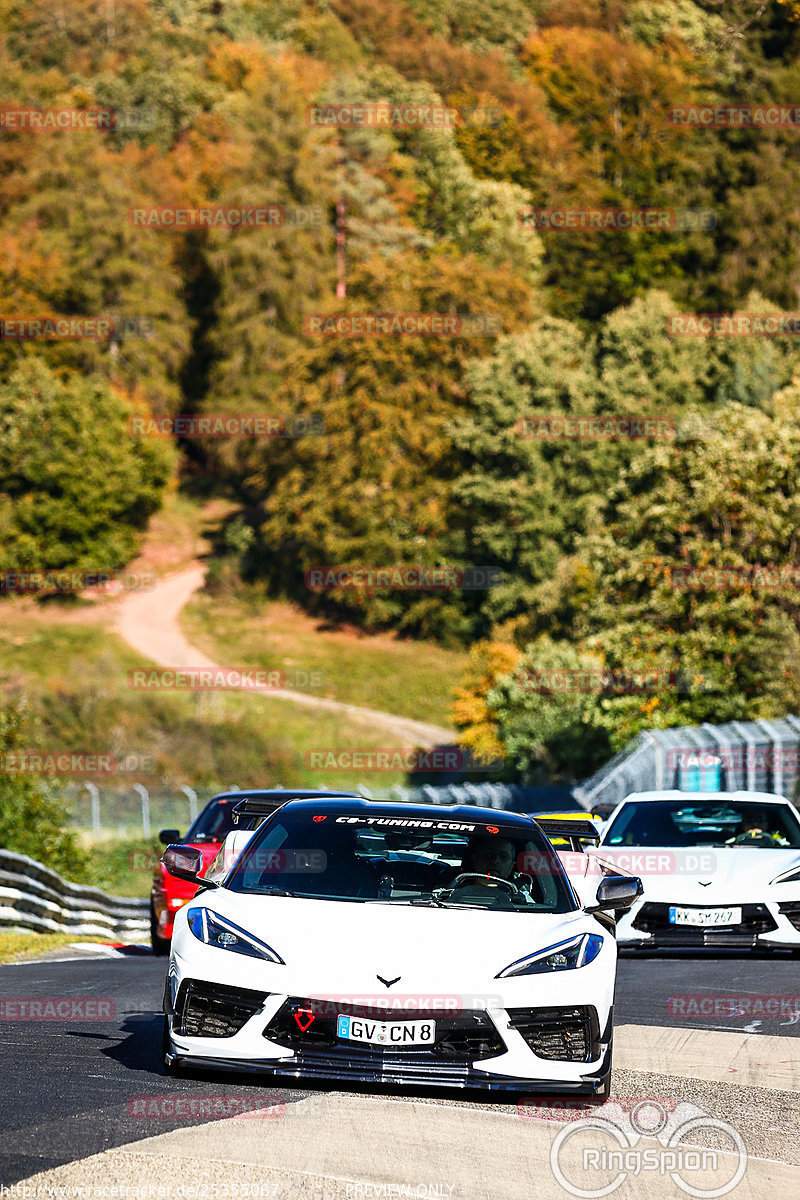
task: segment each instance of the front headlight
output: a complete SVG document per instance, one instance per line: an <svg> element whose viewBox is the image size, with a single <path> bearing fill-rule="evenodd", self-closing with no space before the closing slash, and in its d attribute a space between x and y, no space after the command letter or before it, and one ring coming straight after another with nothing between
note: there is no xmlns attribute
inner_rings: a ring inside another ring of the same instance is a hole
<svg viewBox="0 0 800 1200"><path fill-rule="evenodd" d="M495 978L544 973L554 971L580 968L593 961L599 953L604 939L601 935L587 933L579 935L518 960L503 969Z"/></svg>
<svg viewBox="0 0 800 1200"><path fill-rule="evenodd" d="M187 919L190 930L197 938L206 944L218 948L284 965L284 960L268 945L228 920L204 907L195 907L187 910Z"/></svg>

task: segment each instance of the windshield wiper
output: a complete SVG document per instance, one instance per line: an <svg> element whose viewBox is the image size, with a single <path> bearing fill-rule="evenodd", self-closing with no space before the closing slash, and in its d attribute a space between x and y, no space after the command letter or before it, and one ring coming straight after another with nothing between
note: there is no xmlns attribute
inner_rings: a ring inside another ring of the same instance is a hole
<svg viewBox="0 0 800 1200"><path fill-rule="evenodd" d="M303 894L300 894L290 890L271 888L257 892L260 895L271 895L285 897L300 898L304 898Z"/></svg>

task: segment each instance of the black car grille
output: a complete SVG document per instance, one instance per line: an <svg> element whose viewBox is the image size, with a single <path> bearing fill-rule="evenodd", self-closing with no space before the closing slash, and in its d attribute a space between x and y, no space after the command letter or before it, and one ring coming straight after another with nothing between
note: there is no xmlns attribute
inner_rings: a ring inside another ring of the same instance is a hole
<svg viewBox="0 0 800 1200"><path fill-rule="evenodd" d="M267 997L266 993L189 979L182 983L175 1002L175 1032L179 1035L197 1037L223 1038L235 1035L254 1014L262 1008Z"/></svg>
<svg viewBox="0 0 800 1200"><path fill-rule="evenodd" d="M800 902L784 902L779 905L779 910L783 916L785 915L794 928L800 931Z"/></svg>
<svg viewBox="0 0 800 1200"><path fill-rule="evenodd" d="M290 997L272 1018L262 1033L265 1038L300 1052L332 1050L350 1059L357 1057L386 1064L394 1061L407 1063L420 1060L466 1064L503 1054L506 1047L486 1013L465 1011L454 1014L421 1011L396 1013L389 1008L369 1007ZM378 1021L398 1021L432 1019L436 1024L436 1039L433 1045L375 1046L337 1037L337 1015L348 1015Z"/></svg>
<svg viewBox="0 0 800 1200"><path fill-rule="evenodd" d="M599 1021L597 1011L593 1006L574 1007L509 1009L509 1027L518 1031L536 1055L544 1059L574 1062L587 1062L597 1059L601 1052Z"/></svg>
<svg viewBox="0 0 800 1200"><path fill-rule="evenodd" d="M756 904L737 906L742 908L742 920L735 925L706 927L673 924L669 922L669 903L644 903L632 924L632 928L658 936L659 940L679 942L686 946L707 944L712 941L721 941L732 938L739 940L755 938L758 934L773 931L778 927L765 905ZM698 909L709 906L695 905L683 905L682 907Z"/></svg>

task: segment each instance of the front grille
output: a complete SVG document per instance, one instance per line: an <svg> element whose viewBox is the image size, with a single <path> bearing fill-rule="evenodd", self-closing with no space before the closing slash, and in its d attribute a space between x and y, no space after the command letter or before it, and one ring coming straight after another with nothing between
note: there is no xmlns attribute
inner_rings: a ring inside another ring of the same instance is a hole
<svg viewBox="0 0 800 1200"><path fill-rule="evenodd" d="M682 925L676 925L669 922L669 903L644 903L632 924L632 928L658 936L660 941L680 942L683 946L704 945L729 939L744 940L753 939L759 934L773 931L778 927L765 905L757 904L738 906L742 908L742 921L736 925L707 927ZM709 905L682 905L687 908L698 909L710 907Z"/></svg>
<svg viewBox="0 0 800 1200"><path fill-rule="evenodd" d="M265 1038L298 1051L331 1050L348 1058L358 1055L375 1062L427 1060L466 1064L502 1054L506 1049L495 1027L485 1013L462 1010L459 1014L405 1010L400 1014L388 1008L377 1008L289 997L262 1032ZM337 1018L341 1014L379 1021L434 1020L436 1025L436 1039L433 1045L377 1046L337 1037ZM313 1021L309 1022L309 1013L314 1015Z"/></svg>
<svg viewBox="0 0 800 1200"><path fill-rule="evenodd" d="M800 932L800 902L795 901L793 902L784 902L779 905L779 910L783 916L785 915L794 928Z"/></svg>
<svg viewBox="0 0 800 1200"><path fill-rule="evenodd" d="M175 1032L179 1035L197 1037L223 1038L235 1035L254 1014L262 1008L267 997L266 993L189 979L182 982L175 1004Z"/></svg>
<svg viewBox="0 0 800 1200"><path fill-rule="evenodd" d="M593 1006L551 1008L509 1009L509 1026L518 1031L536 1055L544 1059L574 1062L586 1062L596 1060L601 1052L599 1021L597 1011Z"/></svg>

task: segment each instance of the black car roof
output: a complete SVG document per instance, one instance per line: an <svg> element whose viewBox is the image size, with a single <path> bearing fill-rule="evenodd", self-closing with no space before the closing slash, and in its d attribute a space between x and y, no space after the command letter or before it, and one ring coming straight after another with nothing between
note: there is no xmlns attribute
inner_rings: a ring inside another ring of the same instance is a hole
<svg viewBox="0 0 800 1200"><path fill-rule="evenodd" d="M529 830L533 820L533 816L471 805L460 805L416 804L404 802L388 802L367 800L359 796L349 798L345 795L318 793L315 799L297 799L288 803L286 807L287 811L303 810L317 812L324 808L326 812L344 815L362 815L372 817L396 817L427 820L440 820L521 827Z"/></svg>
<svg viewBox="0 0 800 1200"><path fill-rule="evenodd" d="M208 804L221 800L240 800L250 797L258 797L288 800L293 799L307 799L333 797L350 797L359 798L358 794L346 791L336 792L330 792L312 789L273 788L274 789L245 789L234 791L218 793L209 800Z"/></svg>

